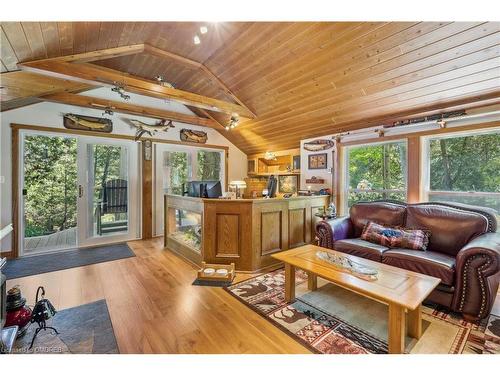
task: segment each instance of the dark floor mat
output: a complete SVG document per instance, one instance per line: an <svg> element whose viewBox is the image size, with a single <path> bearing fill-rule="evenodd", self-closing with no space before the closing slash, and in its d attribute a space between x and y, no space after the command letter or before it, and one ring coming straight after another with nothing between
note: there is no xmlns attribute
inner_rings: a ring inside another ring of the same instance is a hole
<svg viewBox="0 0 500 375"><path fill-rule="evenodd" d="M115 354L119 352L107 305L105 300L100 300L95 302L66 309L57 312L55 316L47 322L47 326L52 326L58 330L58 335L53 334L51 330L41 331L38 335L31 350L29 348L32 339L38 325L34 323L29 327L25 335L16 341L13 353L25 354L30 353L64 354L68 353L79 354Z"/></svg>
<svg viewBox="0 0 500 375"><path fill-rule="evenodd" d="M49 254L25 257L17 259L8 260L2 272L8 279L12 279L77 267L116 260L136 256L126 243L117 244L81 249L67 251Z"/></svg>

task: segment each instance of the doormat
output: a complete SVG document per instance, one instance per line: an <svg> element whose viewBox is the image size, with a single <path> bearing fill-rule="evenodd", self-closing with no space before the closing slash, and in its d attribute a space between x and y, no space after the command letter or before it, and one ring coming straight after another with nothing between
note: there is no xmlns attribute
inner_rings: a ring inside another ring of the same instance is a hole
<svg viewBox="0 0 500 375"><path fill-rule="evenodd" d="M51 330L42 331L37 335L32 350L28 349L38 324L31 324L24 336L16 340L12 353L15 354L94 354L118 354L119 352L107 305L105 300L98 301L58 311L54 317L47 322L47 325L56 328L59 334L53 334Z"/></svg>
<svg viewBox="0 0 500 375"><path fill-rule="evenodd" d="M24 257L17 259L8 260L2 272L8 279L12 279L62 270L121 259L127 258L136 256L126 243L117 244L65 251L62 252Z"/></svg>

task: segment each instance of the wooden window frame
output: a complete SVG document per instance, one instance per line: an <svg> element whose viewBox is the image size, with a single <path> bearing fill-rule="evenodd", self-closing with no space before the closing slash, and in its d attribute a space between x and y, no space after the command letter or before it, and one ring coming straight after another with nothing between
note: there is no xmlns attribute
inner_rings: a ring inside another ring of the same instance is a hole
<svg viewBox="0 0 500 375"><path fill-rule="evenodd" d="M342 200L341 212L346 212L349 210L348 203L348 194L352 192L379 193L404 193L408 200L409 161L408 143L407 138L402 138L398 140L378 140L374 142L370 142L347 146L343 151L344 155L343 172L344 178L343 189L341 190ZM406 146L406 161L407 161L405 169L405 189L372 189L368 190L353 188L355 189L349 189L349 153L350 149L364 147L378 146L392 143L404 143Z"/></svg>
<svg viewBox="0 0 500 375"><path fill-rule="evenodd" d="M461 138L469 136L494 134L495 133L500 134L500 127L498 128L489 128L479 129L472 134L471 131L463 131L459 130L455 132L445 134L431 135L422 137L422 154L421 158L422 162L422 180L421 197L428 202L429 196L436 195L449 195L467 197L485 197L489 196L496 197L500 197L500 192L465 191L457 191L435 190L430 190L430 161L429 157L430 153L430 142L434 140L454 138Z"/></svg>
<svg viewBox="0 0 500 375"><path fill-rule="evenodd" d="M408 203L415 203L422 202L427 200L426 189L427 180L426 173L428 158L426 147L426 140L431 139L453 136L461 134L468 135L472 132L485 134L500 131L500 121L492 121L479 124L473 124L441 129L418 131L410 133L387 136L382 141L378 138L373 138L344 142L337 142L337 151L338 155L337 160L336 190L337 194L336 201L337 208L340 215L348 215L348 211L346 211L346 188L347 178L346 173L347 165L346 148L352 146L367 145L377 143L407 140L407 199ZM464 196L479 196L478 192L455 192Z"/></svg>

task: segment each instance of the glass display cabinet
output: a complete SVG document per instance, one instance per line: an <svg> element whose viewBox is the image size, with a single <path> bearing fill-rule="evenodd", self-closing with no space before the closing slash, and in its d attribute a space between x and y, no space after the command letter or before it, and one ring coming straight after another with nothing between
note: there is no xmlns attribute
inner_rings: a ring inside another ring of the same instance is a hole
<svg viewBox="0 0 500 375"><path fill-rule="evenodd" d="M200 198L172 195L166 195L164 202L164 210L165 214L164 223L165 236L164 238L165 246L179 253L193 262L199 264L202 260L203 238L203 202Z"/></svg>

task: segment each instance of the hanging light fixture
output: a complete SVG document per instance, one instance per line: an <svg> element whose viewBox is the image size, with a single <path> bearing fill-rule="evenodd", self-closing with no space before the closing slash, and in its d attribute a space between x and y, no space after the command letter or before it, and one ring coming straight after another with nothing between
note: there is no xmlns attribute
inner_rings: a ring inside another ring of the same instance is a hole
<svg viewBox="0 0 500 375"><path fill-rule="evenodd" d="M195 35L193 39L195 45L199 45L201 42L201 41L198 35Z"/></svg>
<svg viewBox="0 0 500 375"><path fill-rule="evenodd" d="M205 26L201 26L200 29L200 33L202 34L206 34L208 32L208 28Z"/></svg>
<svg viewBox="0 0 500 375"><path fill-rule="evenodd" d="M276 160L277 158L275 152L267 151L264 156L264 159L267 160Z"/></svg>

